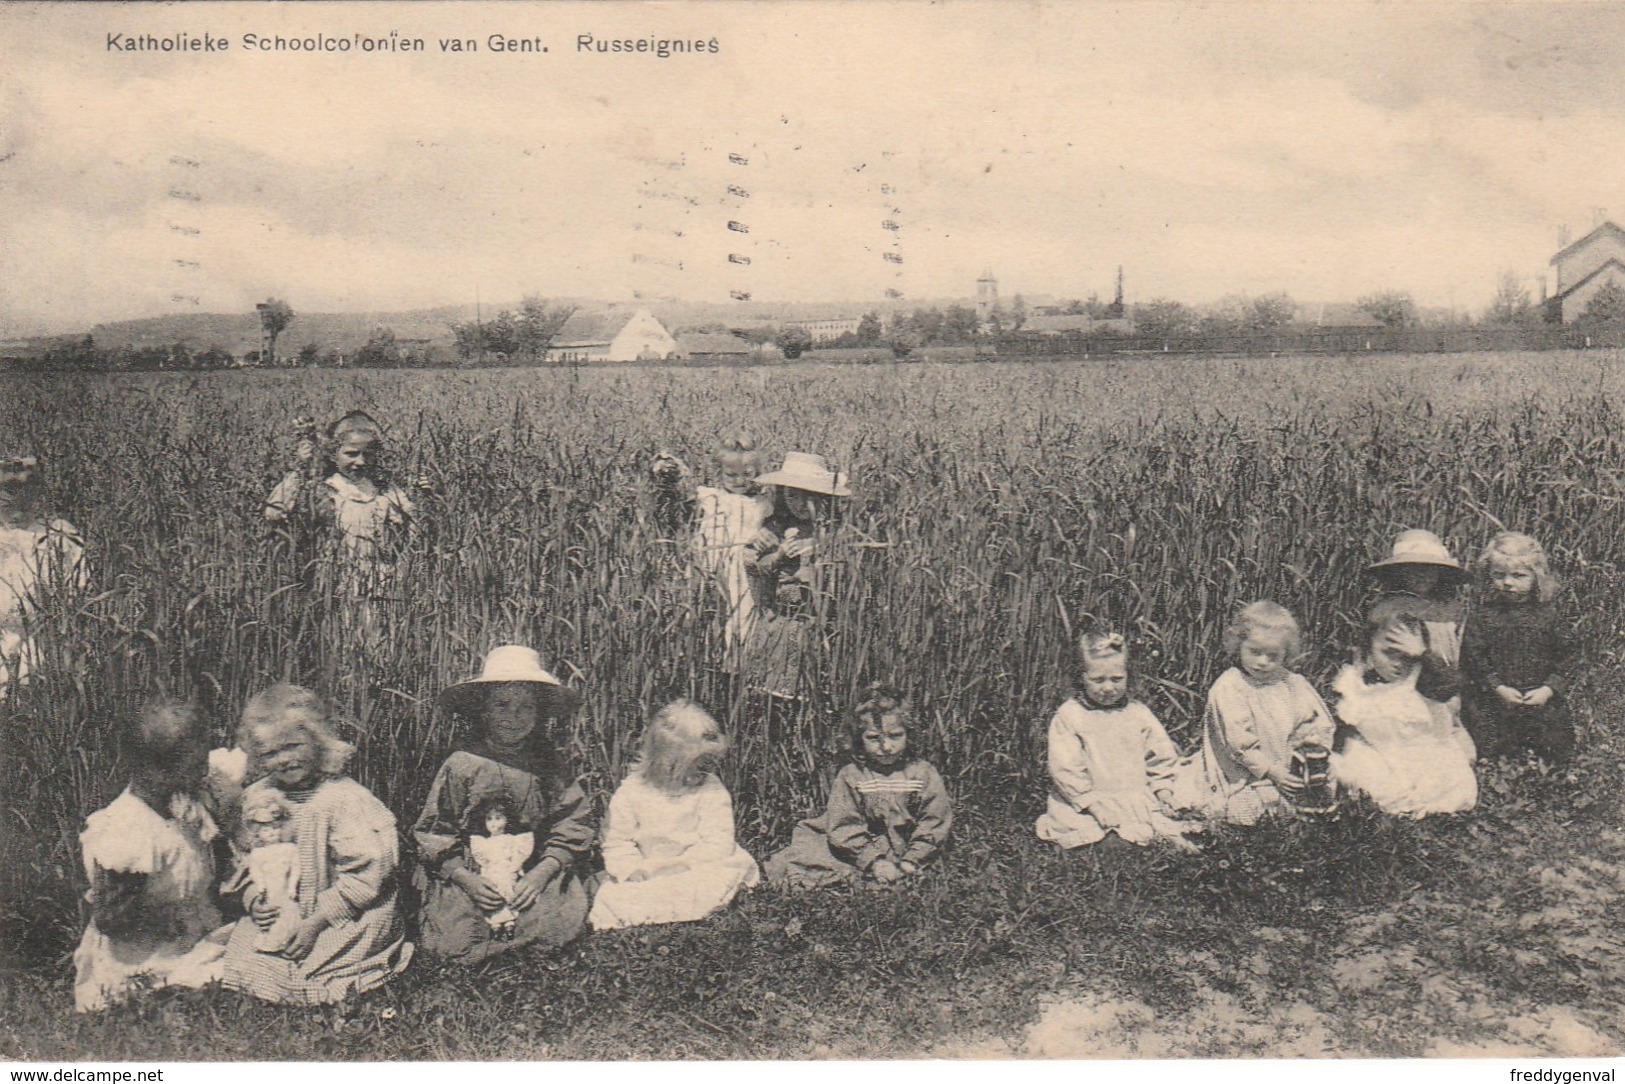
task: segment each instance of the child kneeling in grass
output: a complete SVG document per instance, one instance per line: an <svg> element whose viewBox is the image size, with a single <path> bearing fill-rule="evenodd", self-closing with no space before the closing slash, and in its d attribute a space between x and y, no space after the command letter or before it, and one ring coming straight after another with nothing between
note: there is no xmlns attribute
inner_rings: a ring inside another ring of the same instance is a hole
<svg viewBox="0 0 1625 1084"><path fill-rule="evenodd" d="M1078 644L1081 668L1080 695L1067 700L1052 718L1048 738L1048 765L1052 786L1046 810L1035 826L1039 837L1070 849L1101 842L1113 834L1122 841L1144 845L1159 837L1189 849L1185 834L1200 830L1199 825L1176 822L1175 791L1179 764L1176 749L1153 713L1141 702L1129 699L1128 647L1120 633L1087 633Z"/></svg>
<svg viewBox="0 0 1625 1084"><path fill-rule="evenodd" d="M901 691L886 684L866 686L848 717L853 762L843 767L834 781L824 815L799 823L788 846L768 860L768 881L791 888L811 888L864 879L887 885L915 874L937 857L947 840L953 820L951 803L940 775L932 765L909 751L913 714Z"/></svg>
<svg viewBox="0 0 1625 1084"><path fill-rule="evenodd" d="M761 877L755 860L735 843L731 796L712 770L729 745L716 720L694 701L680 698L658 711L645 729L639 761L611 798L602 836L602 851L607 878L598 891L588 918L594 930L697 920L728 905L741 889L755 886Z"/></svg>

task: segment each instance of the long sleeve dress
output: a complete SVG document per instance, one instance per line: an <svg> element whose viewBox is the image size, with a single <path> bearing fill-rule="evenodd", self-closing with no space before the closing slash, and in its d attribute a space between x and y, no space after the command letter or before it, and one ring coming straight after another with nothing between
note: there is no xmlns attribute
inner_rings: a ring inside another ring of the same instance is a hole
<svg viewBox="0 0 1625 1084"><path fill-rule="evenodd" d="M309 955L298 961L258 951L259 930L252 917L245 914L232 931L223 963L224 985L267 1001L308 1005L332 1003L381 985L406 968L413 947L406 942L397 908L398 836L395 818L366 788L348 777L326 778L308 791L281 791L291 809L294 839L300 853L300 872L296 904L303 919L319 914L328 920ZM270 779L262 779L245 790L245 802L252 800L254 787L276 788Z"/></svg>
<svg viewBox="0 0 1625 1084"><path fill-rule="evenodd" d="M696 488L694 545L697 564L715 581L723 606L726 653L725 668L730 672L738 672L756 608L747 567L746 546L763 526L771 507L764 497L732 493L719 488L700 486Z"/></svg>
<svg viewBox="0 0 1625 1084"><path fill-rule="evenodd" d="M1577 643L1571 622L1556 604L1532 598L1510 602L1492 593L1482 604L1476 606L1464 629L1461 654L1463 720L1476 742L1480 756L1489 757L1526 747L1554 763L1568 760L1576 737L1567 699ZM1545 685L1555 694L1542 706L1506 705L1494 690L1502 684L1526 693Z"/></svg>
<svg viewBox="0 0 1625 1084"><path fill-rule="evenodd" d="M779 511L766 520L758 538L750 542L743 554L753 596L753 614L742 659L744 679L752 687L783 699L804 696L816 662L811 649L827 602L828 569L821 567L817 558L783 558L778 551L785 542L812 537L816 529L813 523Z"/></svg>
<svg viewBox="0 0 1625 1084"><path fill-rule="evenodd" d="M471 962L529 943L552 947L566 944L584 930L591 896L585 865L596 839L598 823L594 804L581 780L558 787L547 765L537 762L518 764L500 760L488 747L479 745L452 753L439 769L412 833L418 857L416 879L422 898L420 945L435 955ZM481 803L493 798L505 798L514 812L509 831L532 836L533 848L523 866L527 870L551 856L562 868L530 907L516 913L513 939L492 939L490 924L464 889L451 881L452 873L470 864L466 841L471 818Z"/></svg>
<svg viewBox="0 0 1625 1084"><path fill-rule="evenodd" d="M99 1011L125 998L134 985L200 987L220 978L227 928L209 895L215 875L211 844L217 833L211 818L197 800L180 794L172 799L167 816L158 813L127 789L107 807L91 815L80 838L83 864L91 885L90 901L96 903L96 887L113 874L143 876L144 911L163 928L113 937L101 930L92 917L74 954L76 973L74 989L76 1011Z"/></svg>
<svg viewBox="0 0 1625 1084"><path fill-rule="evenodd" d="M698 920L727 905L741 889L754 887L761 877L755 860L736 843L731 798L721 780L708 773L700 787L676 795L647 783L636 770L617 789L610 802L603 829L602 852L607 880L600 886L588 919L595 930L613 929L631 926Z"/></svg>
<svg viewBox="0 0 1625 1084"><path fill-rule="evenodd" d="M1068 699L1053 716L1048 731L1048 767L1052 785L1045 812L1035 825L1038 836L1068 849L1100 842L1111 830L1127 841L1143 844L1158 836L1183 836L1187 829L1163 814L1161 808L1173 805L1179 765L1177 750L1152 712L1136 700L1108 709L1086 707L1076 699Z"/></svg>
<svg viewBox="0 0 1625 1084"><path fill-rule="evenodd" d="M1271 683L1259 683L1234 666L1217 679L1209 692L1203 723L1202 763L1204 802L1209 813L1237 824L1252 825L1268 813L1284 810L1286 805L1277 787L1266 777L1269 770L1286 771L1292 751L1312 743L1331 749L1335 727L1324 701L1305 678L1292 672Z"/></svg>
<svg viewBox="0 0 1625 1084"><path fill-rule="evenodd" d="M1420 667L1398 682L1383 682L1360 667L1345 666L1335 680L1336 716L1344 728L1343 746L1332 758L1332 774L1343 785L1368 795L1385 813L1415 818L1438 813L1464 812L1476 804L1477 786L1473 768L1475 753L1473 741L1446 706L1422 696L1417 690Z"/></svg>
<svg viewBox="0 0 1625 1084"><path fill-rule="evenodd" d="M790 843L767 861L766 872L769 882L803 890L854 880L866 875L879 859L924 865L937 857L949 837L953 820L952 804L937 769L924 759L914 759L890 773L855 763L843 766L832 785L826 810L821 816L802 821L794 831Z"/></svg>
<svg viewBox="0 0 1625 1084"><path fill-rule="evenodd" d="M0 701L5 699L12 681L24 682L37 660L25 628L25 615L39 606L43 591L54 584L72 584L83 588L86 580L82 545L73 526L63 519L11 527L0 527Z"/></svg>

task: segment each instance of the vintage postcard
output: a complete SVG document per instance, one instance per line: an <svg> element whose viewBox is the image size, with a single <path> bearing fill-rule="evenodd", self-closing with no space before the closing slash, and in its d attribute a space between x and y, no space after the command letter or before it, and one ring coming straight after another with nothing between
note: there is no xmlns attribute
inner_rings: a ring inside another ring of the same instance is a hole
<svg viewBox="0 0 1625 1084"><path fill-rule="evenodd" d="M1625 1039L1620 645L1624 634L1625 4L1605 3L610 2L12 3L0 11L0 1058L21 1069L307 1063L472 1062L508 1073L545 1061L1032 1059L1162 1060L1162 1071L1353 1072L1359 1058L1433 1059L1565 1083L1613 1079Z"/></svg>

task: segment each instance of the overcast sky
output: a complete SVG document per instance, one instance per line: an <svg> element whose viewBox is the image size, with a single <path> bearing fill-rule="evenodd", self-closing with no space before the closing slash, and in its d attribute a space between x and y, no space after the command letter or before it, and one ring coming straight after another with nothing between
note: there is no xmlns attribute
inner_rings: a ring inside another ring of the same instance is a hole
<svg viewBox="0 0 1625 1084"><path fill-rule="evenodd" d="M551 295L819 300L970 295L983 267L995 270L1003 294L1110 295L1117 265L1125 266L1130 302L1163 295L1197 303L1228 294L1285 290L1301 300L1350 300L1378 288L1409 289L1420 303L1481 310L1504 269L1537 287L1565 223L1579 236L1603 207L1625 220L1625 7L1422 3L764 3L566 4L0 5L0 336L178 311L239 311L273 294L303 311L379 309ZM242 36L389 35L423 37L426 54L247 53ZM577 34L718 40L720 52L667 57L576 52ZM110 53L108 33L228 37L226 53ZM542 39L547 55L490 53L489 34ZM477 38L478 54L441 54L438 38Z"/></svg>

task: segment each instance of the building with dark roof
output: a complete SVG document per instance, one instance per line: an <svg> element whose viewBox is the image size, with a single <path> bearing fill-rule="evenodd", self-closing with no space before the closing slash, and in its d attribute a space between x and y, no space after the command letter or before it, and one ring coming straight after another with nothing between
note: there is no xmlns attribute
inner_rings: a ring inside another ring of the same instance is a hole
<svg viewBox="0 0 1625 1084"><path fill-rule="evenodd" d="M1562 249L1550 260L1556 272L1556 292L1547 301L1547 319L1552 322L1571 323L1582 314L1598 291L1611 282L1625 289L1625 231L1610 221L1605 221L1583 237Z"/></svg>

